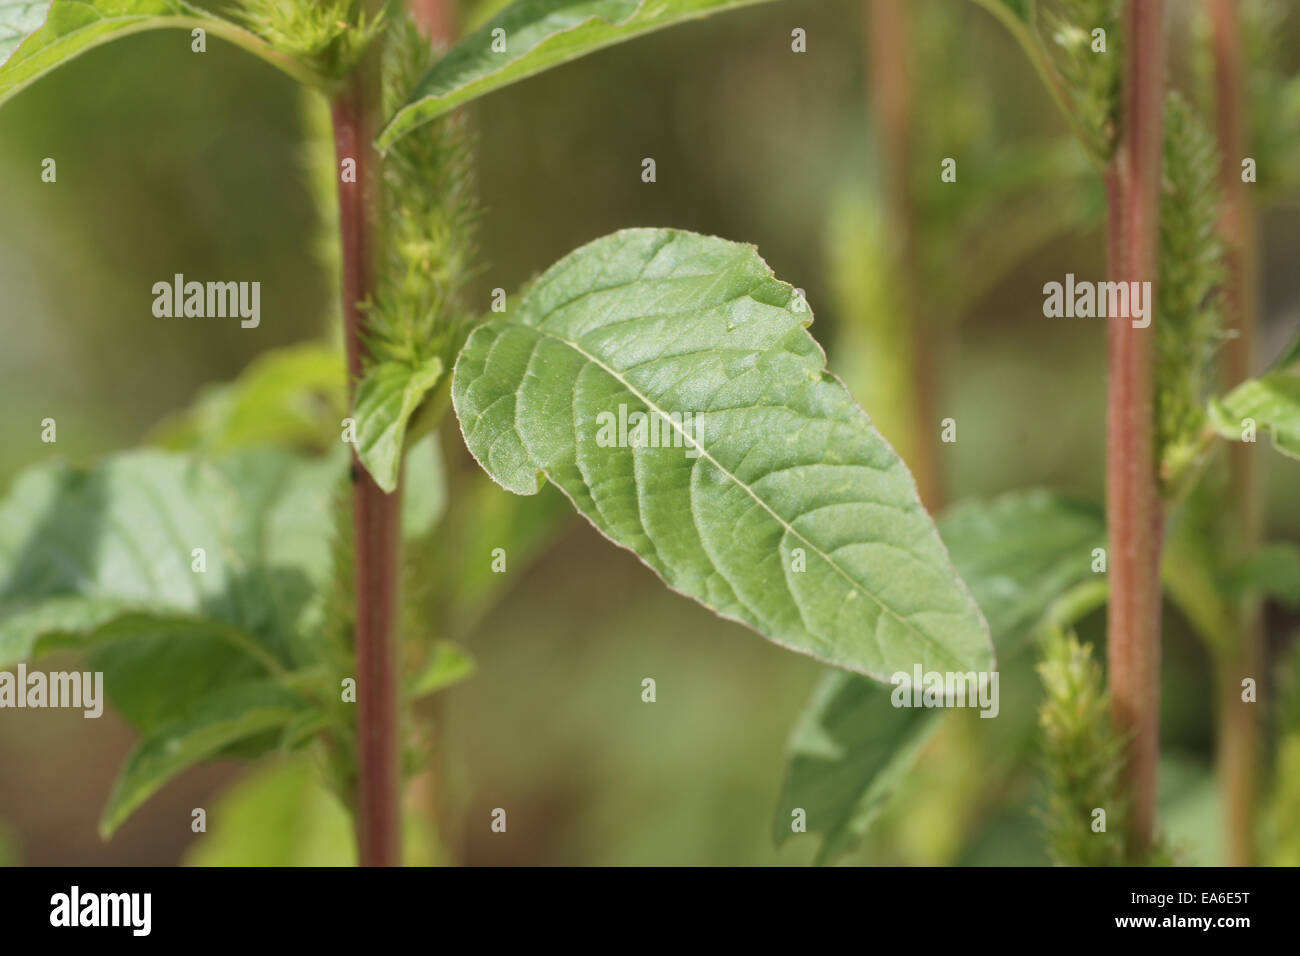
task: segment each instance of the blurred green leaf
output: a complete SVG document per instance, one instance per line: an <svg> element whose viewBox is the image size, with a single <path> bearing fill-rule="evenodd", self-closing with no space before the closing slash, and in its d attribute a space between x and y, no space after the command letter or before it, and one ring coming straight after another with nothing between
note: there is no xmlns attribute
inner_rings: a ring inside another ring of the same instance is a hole
<svg viewBox="0 0 1300 956"><path fill-rule="evenodd" d="M183 862L192 866L355 866L356 850L351 818L336 796L321 784L319 773L308 758L297 756L259 768L220 797L208 815L210 829L191 849Z"/></svg>
<svg viewBox="0 0 1300 956"><path fill-rule="evenodd" d="M855 847L940 724L941 711L921 708L895 708L891 701L891 688L843 671L830 670L821 678L794 729L787 750L786 776L773 825L773 836L778 847L795 834L792 828L795 811L804 810L808 832L824 834L814 863L824 866Z"/></svg>
<svg viewBox="0 0 1300 956"><path fill-rule="evenodd" d="M890 688L862 678L831 671L822 677L788 744L785 781L775 818L774 833L778 845L791 836L791 812L796 808L806 809L808 832L824 834L816 862L825 864L857 845L925 743L938 728L944 710L893 707ZM1055 599L1091 577L1092 549L1105 544L1104 518L1094 507L1040 490L1006 495L991 501L959 504L939 521L940 532L957 569L980 604L1000 653L1006 658L1049 611Z"/></svg>
<svg viewBox="0 0 1300 956"><path fill-rule="evenodd" d="M427 696L461 681L472 674L476 665L469 653L458 645L449 641L435 641L430 650L430 658L427 665L409 684L408 693L414 700Z"/></svg>
<svg viewBox="0 0 1300 956"><path fill-rule="evenodd" d="M128 613L113 618L92 632L69 635L69 645L88 653L87 667L103 674L105 691L120 715L140 734L147 736L165 725L187 717L204 697L227 686L260 679L279 672L280 666L251 634L209 619L171 615ZM59 647L59 638L45 635L40 642L43 648Z"/></svg>
<svg viewBox="0 0 1300 956"><path fill-rule="evenodd" d="M445 466L435 433L430 433L412 446L406 456L406 467L402 508L402 527L404 540L411 541L424 536L435 528L446 510L447 494Z"/></svg>
<svg viewBox="0 0 1300 956"><path fill-rule="evenodd" d="M91 470L74 469L60 464L35 466L19 475L0 507L0 661L8 663L31 656L44 627L85 629L98 626L120 611L167 612L217 619L241 625L240 604L231 598L248 569L231 546L240 505L237 491L216 468L158 451L138 451L114 458ZM207 573L191 570L194 548L206 549Z"/></svg>
<svg viewBox="0 0 1300 956"><path fill-rule="evenodd" d="M639 35L732 8L750 5L765 0L518 0L459 43L428 72L410 94L405 105L390 118L378 141L383 150L402 136L426 122L477 97L596 50ZM504 38L505 52L493 52L494 35Z"/></svg>
<svg viewBox="0 0 1300 956"><path fill-rule="evenodd" d="M1228 588L1238 593L1247 592L1258 593L1292 607L1300 607L1300 548L1290 542L1278 542L1264 545L1227 575Z"/></svg>
<svg viewBox="0 0 1300 956"><path fill-rule="evenodd" d="M296 60L277 52L252 33L181 0L7 0L0 0L0 104L47 72L94 47L123 36L156 28L205 29L254 53L305 83L316 79Z"/></svg>
<svg viewBox="0 0 1300 956"><path fill-rule="evenodd" d="M304 641L311 646L322 616L322 592L328 585L333 566L329 547L334 535L337 490L346 479L348 455L341 441L324 457L306 458L278 449L261 449L229 455L218 460L217 466L238 492L239 508L232 522L232 544L246 572L247 593L240 593L239 619L253 634L278 636L307 662L316 659L312 649L298 646Z"/></svg>
<svg viewBox="0 0 1300 956"><path fill-rule="evenodd" d="M508 570L516 573L533 561L571 518L573 512L564 496L551 488L530 499L501 494L500 488L479 471L457 492L458 507L451 510L438 545L444 552L462 556L432 581L436 605L446 610L451 635L466 635L501 596L503 591L519 580L518 575L492 572L493 552L500 548L506 557Z"/></svg>
<svg viewBox="0 0 1300 956"><path fill-rule="evenodd" d="M214 466L186 456L145 449L117 456L92 469L75 469L59 464L37 466L21 474L0 506L0 663L9 664L58 648L94 650L96 667L114 673L106 689L128 718L145 730L186 713L195 696L216 686L317 661L322 590L330 575L330 496L340 470L330 461L304 461L282 452L245 453ZM204 549L205 571L195 571L195 548Z"/></svg>
<svg viewBox="0 0 1300 956"><path fill-rule="evenodd" d="M1210 425L1223 437L1235 441L1243 440L1244 420L1248 418L1254 420L1256 428L1272 431L1274 447L1289 457L1300 458L1300 333L1298 333L1270 368L1260 377L1243 382L1221 398L1211 400L1208 408Z"/></svg>
<svg viewBox="0 0 1300 956"><path fill-rule="evenodd" d="M273 735L257 736L299 716L307 708L302 698L281 684L309 690L322 678L305 681L291 668L319 662L322 588L329 575L330 497L341 470L339 461L299 459L282 451L248 452L226 458L218 467L187 456L150 449L122 454L90 470L43 464L21 474L0 507L0 662L9 663L61 647L88 651L92 669L103 672L105 693L145 738L122 772L100 825L106 836L166 780L197 761L222 753L249 757L275 744ZM204 552L200 571L194 548Z"/></svg>
<svg viewBox="0 0 1300 956"><path fill-rule="evenodd" d="M347 408L345 360L339 349L313 342L265 352L257 357L234 381L204 388L190 409L166 419L155 429L150 442L172 450L195 450L214 455L268 445L323 451L340 444L341 423Z"/></svg>
<svg viewBox="0 0 1300 956"><path fill-rule="evenodd" d="M775 277L750 246L673 230L636 229L599 239L562 259L529 288L512 317L490 320L473 332L457 363L452 397L470 450L494 479L516 494L535 494L544 472L604 535L637 554L673 588L783 646L883 680L899 669L989 670L994 662L986 624L955 572L905 466L840 383L824 369L824 354L805 329L810 317L802 298ZM651 440L613 435L621 413L635 432L638 413Z"/></svg>
<svg viewBox="0 0 1300 956"><path fill-rule="evenodd" d="M1105 518L1094 505L1039 489L1004 495L987 502L962 502L945 513L939 523L940 532L958 569L984 613L995 641L1001 649L1015 650L1018 640L1028 635L1055 600L1078 584L1099 577L1091 571L1094 549L1106 546Z"/></svg>
<svg viewBox="0 0 1300 956"><path fill-rule="evenodd" d="M107 839L126 818L169 780L187 768L217 754L229 746L283 726L299 715L307 707L303 701L272 682L261 682L221 688L202 700L187 718L164 726L145 738L128 758L112 790L100 821L100 834Z"/></svg>
<svg viewBox="0 0 1300 956"><path fill-rule="evenodd" d="M384 362L368 370L357 389L354 412L357 429L357 454L380 487L390 494L396 489L400 472L407 425L425 397L438 383L443 373L443 362L436 357L415 368L399 362Z"/></svg>

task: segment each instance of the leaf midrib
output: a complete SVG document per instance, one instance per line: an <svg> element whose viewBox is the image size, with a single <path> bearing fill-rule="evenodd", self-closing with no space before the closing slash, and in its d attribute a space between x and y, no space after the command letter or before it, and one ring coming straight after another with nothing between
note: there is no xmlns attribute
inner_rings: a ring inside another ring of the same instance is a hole
<svg viewBox="0 0 1300 956"><path fill-rule="evenodd" d="M962 662L944 647L901 616L849 574L826 553L798 531L752 489L718 462L707 449L693 438L652 400L614 369L584 349L578 344L551 333L536 325L525 326L539 335L567 346L607 373L664 420L720 472L749 495L787 532L805 544L820 557L856 591L862 594L875 604L880 610L898 623L941 657L958 666L963 666ZM882 663L888 656L880 640L877 627L873 627L873 637L881 653Z"/></svg>

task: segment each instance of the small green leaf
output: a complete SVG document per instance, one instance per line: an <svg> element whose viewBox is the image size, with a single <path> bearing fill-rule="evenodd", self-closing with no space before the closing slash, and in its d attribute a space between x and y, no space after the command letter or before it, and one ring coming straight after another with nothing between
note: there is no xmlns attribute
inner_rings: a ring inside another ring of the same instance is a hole
<svg viewBox="0 0 1300 956"><path fill-rule="evenodd" d="M409 684L408 693L414 699L425 697L461 681L472 674L476 666L474 660L465 649L450 641L437 641L431 646L428 664Z"/></svg>
<svg viewBox="0 0 1300 956"><path fill-rule="evenodd" d="M164 421L154 431L150 442L172 450L201 451L212 456L264 446L286 446L322 452L340 445L340 424L347 408L347 382L344 356L337 348L314 342L261 353L234 381L208 387L201 392L191 408Z"/></svg>
<svg viewBox="0 0 1300 956"><path fill-rule="evenodd" d="M283 726L299 715L306 705L299 699L272 683L264 682L224 688L200 702L189 717L159 729L140 743L130 756L119 775L101 817L100 832L106 840L128 816L168 781L186 769L219 753L230 746Z"/></svg>
<svg viewBox="0 0 1300 956"><path fill-rule="evenodd" d="M774 820L774 835L778 846L792 835L792 812L797 808L805 809L807 832L824 834L816 861L824 865L857 844L941 721L943 709L895 708L890 701L891 689L862 678L828 670L819 683L793 732L787 750L785 782ZM1095 579L1091 569L1092 549L1105 545L1104 519L1095 508L1041 490L1007 495L986 503L961 503L939 521L939 529L956 566L983 609L998 649L1005 659L1052 609L1059 596Z"/></svg>
<svg viewBox="0 0 1300 956"><path fill-rule="evenodd" d="M545 273L524 295L513 316L491 320L475 329L458 360L451 392L469 449L494 479L517 494L535 494L545 473L610 540L637 553L667 584L724 617L745 623L779 645L883 680L918 663L931 670L991 670L994 656L982 616L956 574L905 466L824 363L824 354L805 329L812 316L790 285L777 281L752 247L665 228L622 231L578 249Z"/></svg>
<svg viewBox="0 0 1300 956"><path fill-rule="evenodd" d="M1216 431L1225 438L1236 441L1244 440L1246 418L1253 420L1257 429L1271 431L1274 448L1288 457L1300 458L1300 376L1292 369L1270 372L1257 379L1248 380L1235 388L1220 400L1212 400L1209 407L1210 420Z"/></svg>
<svg viewBox="0 0 1300 956"><path fill-rule="evenodd" d="M357 454L383 491L390 493L396 489L399 477L407 425L425 397L442 377L443 365L440 359L432 358L419 367L413 368L403 363L387 362L377 365L368 371L358 387L354 412L357 428Z"/></svg>
<svg viewBox="0 0 1300 956"><path fill-rule="evenodd" d="M1300 333L1296 334L1270 368L1258 378L1245 381L1221 398L1210 400L1208 407L1209 421L1216 432L1229 440L1242 441L1247 433L1245 419L1253 420L1255 429L1272 431L1274 447L1289 457L1300 458Z"/></svg>
<svg viewBox="0 0 1300 956"><path fill-rule="evenodd" d="M519 0L460 42L425 75L382 132L378 145L385 150L403 135L438 116L477 97L596 50L639 35L729 9L754 4L765 0Z"/></svg>
<svg viewBox="0 0 1300 956"><path fill-rule="evenodd" d="M7 0L0 0L0 105L41 76L87 50L123 36L156 28L204 29L249 50L303 82L315 82L317 78L293 58L277 52L252 33L180 0Z"/></svg>

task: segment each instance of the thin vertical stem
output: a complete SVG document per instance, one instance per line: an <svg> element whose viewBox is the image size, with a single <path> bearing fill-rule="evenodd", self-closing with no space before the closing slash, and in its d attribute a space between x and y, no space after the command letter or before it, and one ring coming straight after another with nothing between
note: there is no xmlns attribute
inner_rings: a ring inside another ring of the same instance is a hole
<svg viewBox="0 0 1300 956"><path fill-rule="evenodd" d="M437 748L431 755L423 771L412 777L408 784L405 799L406 812L425 819L433 836L428 852L435 861L444 862L451 852L443 841L443 835L440 830L438 809L443 803L440 787L442 780L440 769L441 749ZM443 51L454 43L457 33L454 5L450 0L409 0L409 7L421 32L430 42L435 51ZM423 714L428 716L435 727L440 722L444 707L443 695L434 695L421 705Z"/></svg>
<svg viewBox="0 0 1300 956"><path fill-rule="evenodd" d="M907 458L925 507L934 513L943 506L944 491L939 456L938 391L942 383L943 335L938 335L923 306L919 268L916 204L913 197L911 127L914 117L909 0L869 0L866 19L869 60L869 90L882 163L882 183L886 194L888 226L895 255L895 272L909 338L908 354L911 363Z"/></svg>
<svg viewBox="0 0 1300 956"><path fill-rule="evenodd" d="M1240 163L1247 153L1245 69L1237 0L1209 0L1215 68L1216 122L1221 161L1220 180L1223 202L1219 226L1225 245L1228 276L1226 300L1229 324L1235 333L1224 348L1224 386L1233 387L1252 375L1258 309L1256 232L1252 206L1240 176ZM1224 795L1227 857L1230 865L1250 865L1254 862L1253 825L1258 778L1259 726L1255 719L1255 705L1241 700L1241 678L1258 675L1263 656L1263 632L1259 601L1247 598L1237 608L1238 639L1218 655L1218 768ZM1229 485L1225 507L1230 509L1230 551L1238 558L1247 556L1258 547L1260 531L1259 499L1255 481L1253 447L1246 443L1231 443L1229 450Z"/></svg>
<svg viewBox="0 0 1300 956"><path fill-rule="evenodd" d="M353 451L353 509L355 557L358 784L357 793L357 831L359 862L365 866L387 866L400 864L400 818L397 717L397 642L396 633L400 492L384 494ZM375 279L377 222L380 201L379 158L373 148L378 102L378 75L373 54L358 69L332 101L335 147L340 166L348 159L355 163L355 182L340 177L339 190L344 325L349 375L353 389L362 374L365 314L361 304L370 297Z"/></svg>
<svg viewBox="0 0 1300 956"><path fill-rule="evenodd" d="M1157 485L1154 415L1154 370L1155 316L1152 302L1150 326L1135 329L1127 316L1111 317L1108 332L1107 481L1107 517L1110 540L1108 627L1108 655L1114 722L1127 741L1122 781L1130 801L1129 842L1131 854L1139 859L1151 845L1155 822L1158 743L1161 597L1159 567L1163 533L1163 508ZM1163 109L1165 66L1163 0L1127 0L1125 10L1125 100L1118 149L1107 171L1109 271L1113 282L1157 282L1159 195L1163 146Z"/></svg>

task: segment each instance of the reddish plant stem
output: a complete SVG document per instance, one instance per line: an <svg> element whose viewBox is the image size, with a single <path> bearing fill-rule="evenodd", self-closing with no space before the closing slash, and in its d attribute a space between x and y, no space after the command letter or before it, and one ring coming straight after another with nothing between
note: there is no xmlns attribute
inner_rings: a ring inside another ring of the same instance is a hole
<svg viewBox="0 0 1300 956"><path fill-rule="evenodd" d="M1237 0L1209 0L1215 73L1216 126L1221 157L1220 178L1223 202L1219 226L1225 246L1228 276L1226 299L1229 324L1236 334L1224 348L1224 387L1231 388L1252 375L1258 307L1256 233L1252 206L1239 167L1247 152L1245 70ZM1263 627L1258 599L1247 599L1237 607L1238 640L1220 652L1218 663L1218 767L1224 799L1228 864L1243 866L1254 863L1253 823L1258 782L1259 729L1253 704L1241 701L1241 679L1258 675L1263 658ZM1242 559L1258 547L1260 531L1259 501L1255 480L1253 447L1245 442L1229 444L1228 532L1234 538L1226 545L1234 556Z"/></svg>
<svg viewBox="0 0 1300 956"><path fill-rule="evenodd" d="M1155 315L1152 300L1150 326L1136 329L1128 317L1111 317L1108 332L1107 479L1107 518L1110 541L1108 628L1108 653L1113 721L1128 742L1121 781L1130 803L1128 843L1132 857L1141 858L1151 845L1155 824L1159 704L1161 588L1159 570L1163 531L1163 508L1157 484L1154 396ZM1117 151L1107 171L1109 273L1113 281L1157 282L1159 196L1163 147L1163 115L1165 47L1162 0L1127 0L1125 11L1124 109Z"/></svg>
<svg viewBox="0 0 1300 956"><path fill-rule="evenodd" d="M400 864L400 811L397 719L398 679L396 634L400 493L385 494L362 465L354 450L352 470L356 609L355 634L357 697L358 784L356 793L358 856L362 866L390 866ZM356 182L340 181L339 192L344 326L349 375L353 390L363 371L364 303L370 296L375 278L380 161L373 147L378 97L377 72L364 63L334 98L332 108L336 153L341 169L345 160L355 161Z"/></svg>
<svg viewBox="0 0 1300 956"><path fill-rule="evenodd" d="M445 0L410 0L409 6L420 29L432 42L436 48L444 48L451 44L456 35L455 11L452 4Z"/></svg>
<svg viewBox="0 0 1300 956"><path fill-rule="evenodd" d="M930 319L923 300L917 242L917 211L911 187L913 163L911 133L914 118L909 0L869 0L866 17L869 71L869 91L882 165L882 183L886 194L888 222L895 258L897 283L909 336L910 386L908 461L924 506L933 513L943 508L944 490L939 457L939 427L938 392L942 382L946 335Z"/></svg>

